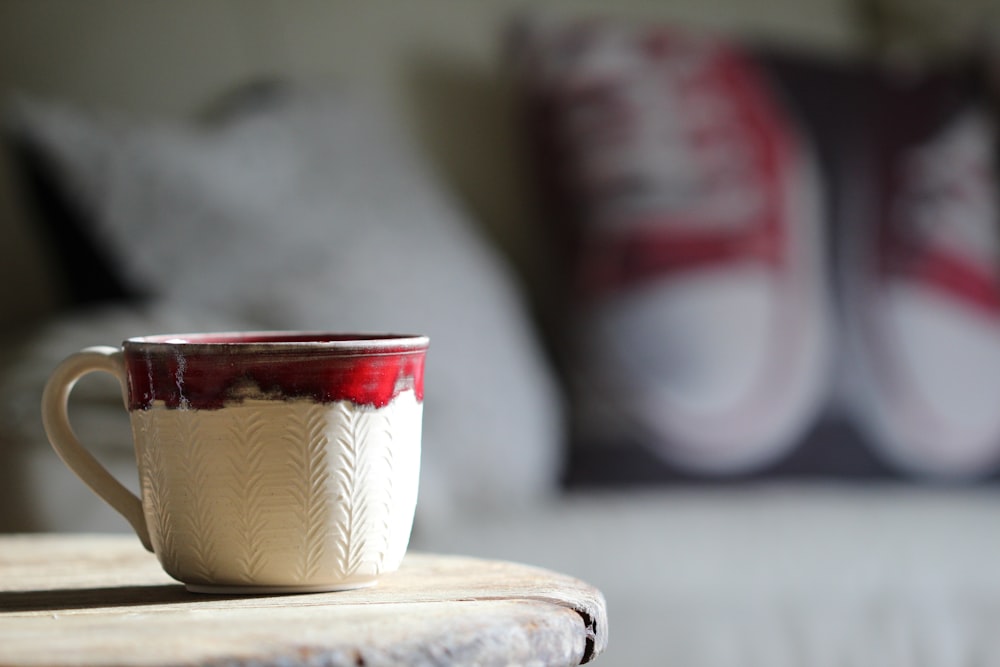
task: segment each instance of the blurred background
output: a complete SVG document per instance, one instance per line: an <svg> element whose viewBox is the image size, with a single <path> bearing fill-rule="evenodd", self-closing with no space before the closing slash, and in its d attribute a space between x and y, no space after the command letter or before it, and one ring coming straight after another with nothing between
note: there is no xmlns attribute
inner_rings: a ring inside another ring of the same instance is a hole
<svg viewBox="0 0 1000 667"><path fill-rule="evenodd" d="M391 2L306 2L289 4L268 2L150 3L138 9L118 3L13 2L3 2L2 87L6 94L15 91L53 97L86 106L111 107L143 117L184 117L204 112L239 84L269 76L359 81L384 92L452 185L481 221L524 263L530 254L523 184L515 167L510 91L504 84L504 32L524 4L512 1L470 3L428 0L401 7ZM852 2L813 0L805 4L769 0L755 3L631 2L613 8L602 2L537 3L541 7L652 18L770 38L841 54L858 50L866 39ZM43 254L32 234L14 221L23 218L11 183L13 167L7 155L3 170L4 238L3 283L25 286L5 293L3 323L17 323L51 308L54 287L41 267Z"/></svg>
<svg viewBox="0 0 1000 667"><path fill-rule="evenodd" d="M126 531L127 526L66 471L45 443L37 407L46 376L63 355L140 334L217 329L412 330L431 334L422 476L414 547L530 562L576 575L601 587L610 602L611 645L599 665L999 664L1000 555L1000 253L995 85L1000 79L997 0L460 1L0 0L0 531ZM123 482L136 487L127 421L113 380L88 377L74 396L71 414L82 438Z"/></svg>

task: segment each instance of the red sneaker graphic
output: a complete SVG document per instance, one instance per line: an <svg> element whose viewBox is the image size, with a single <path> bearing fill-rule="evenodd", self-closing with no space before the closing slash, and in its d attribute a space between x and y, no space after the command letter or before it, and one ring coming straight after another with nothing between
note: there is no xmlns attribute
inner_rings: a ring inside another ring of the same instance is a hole
<svg viewBox="0 0 1000 667"><path fill-rule="evenodd" d="M997 194L996 129L985 111L970 107L922 142L912 143L896 154L883 154L880 182L885 189L878 209L879 222L856 293L857 348L861 378L855 407L874 440L891 460L911 472L950 477L969 477L987 473L1000 463L1000 201Z"/></svg>
<svg viewBox="0 0 1000 667"><path fill-rule="evenodd" d="M577 226L566 238L575 249L576 290L581 302L575 326L581 430L598 441L637 437L672 462L700 471L733 472L759 468L792 446L815 415L826 386L829 327L822 258L819 189L809 151L760 70L750 58L721 41L660 29L591 22L547 31L543 25L533 37L533 80L548 104L563 196L572 206Z"/></svg>

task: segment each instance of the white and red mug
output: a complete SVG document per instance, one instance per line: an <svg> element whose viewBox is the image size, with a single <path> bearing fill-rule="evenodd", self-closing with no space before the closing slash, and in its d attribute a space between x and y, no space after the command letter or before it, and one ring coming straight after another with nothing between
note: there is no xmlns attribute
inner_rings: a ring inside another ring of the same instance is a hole
<svg viewBox="0 0 1000 667"><path fill-rule="evenodd" d="M194 591L233 593L339 590L372 585L380 575L397 570L407 548L416 504L420 459L424 360L429 341L425 336L268 332L152 336L127 339L120 347L90 347L66 358L52 373L42 399L43 421L52 446L70 469L130 522L145 547L155 553L166 572ZM106 371L119 379L130 418L141 486L141 499L118 482L78 441L68 421L68 398L76 381L91 371Z"/></svg>

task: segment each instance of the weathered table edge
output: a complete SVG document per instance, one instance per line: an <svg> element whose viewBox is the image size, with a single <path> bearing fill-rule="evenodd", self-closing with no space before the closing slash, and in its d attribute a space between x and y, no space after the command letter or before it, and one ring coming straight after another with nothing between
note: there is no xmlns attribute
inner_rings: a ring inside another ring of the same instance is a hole
<svg viewBox="0 0 1000 667"><path fill-rule="evenodd" d="M425 559L442 558L468 563L477 562L490 565L515 567L526 573L532 572L553 583L538 594L522 594L513 591L506 594L492 594L470 590L467 597L455 598L464 600L531 601L554 605L571 611L578 615L583 626L585 643L579 664L590 663L606 650L608 638L608 622L605 598L599 590L580 579L545 568L512 561L491 560L454 554L434 554L418 551L409 551L404 563ZM100 534L62 534L40 533L0 535L0 571L5 564L5 556L13 547L27 543L41 543L62 548L77 542L83 544L87 542L123 549L128 558L145 559L144 564L155 563L155 557L145 552L131 536ZM407 600L429 602L442 601L431 596L415 596ZM176 583L157 569L156 573L165 582ZM4 582L0 580L0 591L25 589L8 589Z"/></svg>

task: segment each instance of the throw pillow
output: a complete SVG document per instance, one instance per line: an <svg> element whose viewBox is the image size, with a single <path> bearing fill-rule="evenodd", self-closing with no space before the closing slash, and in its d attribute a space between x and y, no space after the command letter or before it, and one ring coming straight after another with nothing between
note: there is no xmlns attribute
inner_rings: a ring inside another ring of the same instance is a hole
<svg viewBox="0 0 1000 667"><path fill-rule="evenodd" d="M514 32L513 55L519 79L532 164L555 263L564 268L563 311L554 334L571 391L572 433L567 477L571 484L805 477L883 478L914 473L888 455L842 393L858 394L848 371L858 365L845 336L844 312L859 308L842 286L857 269L851 242L874 203L856 186L873 162L864 128L880 123L870 101L880 94L911 100L890 82L897 77L871 64L834 61L666 25L636 24L620 20L551 17L523 19ZM1000 461L1000 425L963 469L925 468L931 476L979 477L991 473ZM962 67L932 74L938 91L943 83L964 105L977 104ZM979 384L1000 402L1000 383ZM939 124L936 107L917 125ZM949 352L935 349L933 359L947 365Z"/></svg>
<svg viewBox="0 0 1000 667"><path fill-rule="evenodd" d="M88 114L64 105L22 100L15 114L17 134L54 169L55 180L80 212L87 231L131 289L182 309L214 312L253 328L418 332L432 339L426 382L424 471L420 510L428 517L466 507L519 505L552 491L562 424L558 391L508 267L494 249L488 245L389 118L363 97L346 91L280 85L211 123L141 122L119 116ZM80 340L80 345L115 341ZM50 367L36 368L41 380Z"/></svg>

